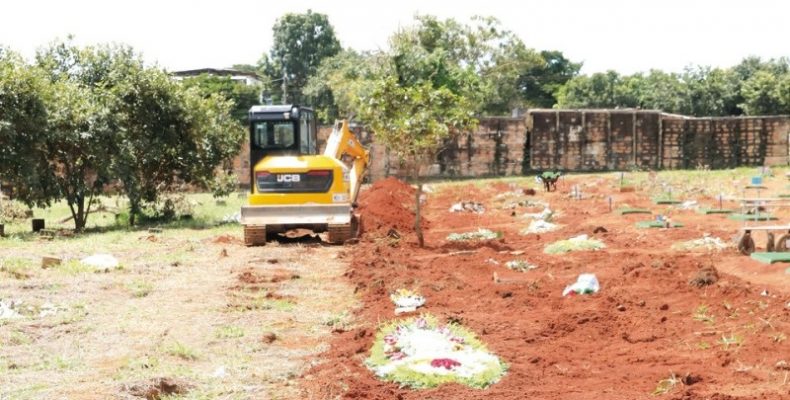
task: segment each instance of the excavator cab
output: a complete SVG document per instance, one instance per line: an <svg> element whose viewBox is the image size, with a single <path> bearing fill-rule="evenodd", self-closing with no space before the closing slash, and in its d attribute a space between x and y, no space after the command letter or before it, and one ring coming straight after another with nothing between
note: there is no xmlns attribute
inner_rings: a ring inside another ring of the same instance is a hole
<svg viewBox="0 0 790 400"><path fill-rule="evenodd" d="M244 226L245 243L249 246L263 245L274 235L298 228L309 229L316 233L328 232L328 242L341 243L354 237L358 230L358 220L353 213L353 205L369 160L368 152L359 143L349 129L346 121L339 122L328 139L324 154L318 154L316 123L312 109L295 105L252 106L249 113L250 129L250 192L247 205L243 206L241 212L241 222ZM343 162L343 156L348 156L353 160L351 166Z"/></svg>
<svg viewBox="0 0 790 400"><path fill-rule="evenodd" d="M253 106L249 112L250 128L250 165L254 165L264 156L268 154L299 155L317 155L317 147L316 124L313 110L309 108L289 105L266 105L264 106Z"/></svg>

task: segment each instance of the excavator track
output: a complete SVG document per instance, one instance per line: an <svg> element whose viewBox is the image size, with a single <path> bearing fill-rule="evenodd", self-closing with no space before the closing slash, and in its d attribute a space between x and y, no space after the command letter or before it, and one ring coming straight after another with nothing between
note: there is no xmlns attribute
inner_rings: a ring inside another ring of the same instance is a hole
<svg viewBox="0 0 790 400"><path fill-rule="evenodd" d="M342 225L329 225L328 230L328 242L335 244L342 244L353 237L353 232L351 224L344 224Z"/></svg>
<svg viewBox="0 0 790 400"><path fill-rule="evenodd" d="M262 246L266 244L267 238L266 225L244 225L244 239L245 245L249 247L256 246Z"/></svg>
<svg viewBox="0 0 790 400"><path fill-rule="evenodd" d="M352 217L350 224L328 225L328 242L335 244L343 244L352 239L358 238L361 232L361 216L355 213Z"/></svg>

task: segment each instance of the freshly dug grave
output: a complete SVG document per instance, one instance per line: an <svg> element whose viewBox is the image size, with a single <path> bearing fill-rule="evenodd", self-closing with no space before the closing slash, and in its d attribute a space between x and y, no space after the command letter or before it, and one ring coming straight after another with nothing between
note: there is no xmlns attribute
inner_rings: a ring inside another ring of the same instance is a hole
<svg viewBox="0 0 790 400"><path fill-rule="evenodd" d="M376 182L369 188L361 193L358 200L358 211L362 215L363 237L372 239L387 236L393 229L399 236L408 235L414 232L416 195L416 190L408 184L393 177L390 177ZM429 227L428 222L424 219L422 225L423 229Z"/></svg>
<svg viewBox="0 0 790 400"><path fill-rule="evenodd" d="M590 189L591 200L575 201L567 198L567 188L537 195L562 213L557 222L567 228L560 231L524 236L518 234L529 222L512 215L512 210L491 208L481 215L470 216L446 211L465 191L461 187L429 197L426 214L433 222L422 250L410 242L394 247L382 241L363 241L343 256L351 264L347 275L364 303L357 313L357 326L337 334L318 365L307 372L301 382L305 398L408 399L648 399L655 393L670 399L790 399L790 384L784 384L785 372L775 366L790 361L790 276L783 275L784 266L763 266L730 250L707 253L676 251L671 245L707 234L730 238L740 225L721 217L702 216L691 211L674 215L686 228L644 231L633 227L640 216L609 213L606 201L595 201L596 190ZM500 382L482 390L451 383L427 390L410 390L379 380L364 366L379 323L395 318L389 292L405 287L419 291L428 301L419 311L433 314L443 323L458 323L478 333L481 340L510 367ZM605 249L552 255L542 253L547 244L584 233L607 244ZM446 245L447 235L481 228L504 232L496 248L481 240L460 252ZM602 286L597 294L562 297L562 290L582 273L594 273ZM649 197L636 193L616 193L616 200L636 206L651 207ZM504 264L516 258L529 259L537 268L524 272L509 270ZM702 266L715 266L717 278L701 286L696 283ZM474 189L476 201L493 198L498 191Z"/></svg>

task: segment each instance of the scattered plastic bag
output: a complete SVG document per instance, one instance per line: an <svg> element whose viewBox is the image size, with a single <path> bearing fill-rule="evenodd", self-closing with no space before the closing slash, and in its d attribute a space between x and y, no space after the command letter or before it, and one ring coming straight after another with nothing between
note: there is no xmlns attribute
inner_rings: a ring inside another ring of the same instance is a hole
<svg viewBox="0 0 790 400"><path fill-rule="evenodd" d="M590 294L599 292L600 287L599 283L595 274L580 274L578 277L576 282L566 287L563 291L562 295L566 296L570 294Z"/></svg>
<svg viewBox="0 0 790 400"><path fill-rule="evenodd" d="M690 250L701 249L711 251L721 251L731 246L728 243L717 237L710 236L709 234L705 233L702 238L696 239L678 243L672 246L673 249L678 250Z"/></svg>
<svg viewBox="0 0 790 400"><path fill-rule="evenodd" d="M521 272L526 272L538 268L534 265L525 260L512 260L505 263L505 266L509 269Z"/></svg>
<svg viewBox="0 0 790 400"><path fill-rule="evenodd" d="M471 212L481 214L485 212L485 208L482 203L475 202L471 201L460 201L462 202L454 203L449 209L450 212Z"/></svg>
<svg viewBox="0 0 790 400"><path fill-rule="evenodd" d="M82 259L80 262L87 265L94 267L98 271L108 271L119 267L119 263L117 259L113 256L109 254L95 254L88 257Z"/></svg>
<svg viewBox="0 0 790 400"><path fill-rule="evenodd" d="M0 300L0 320L4 319L8 319L21 318L22 316L16 310L22 302L10 300L8 301Z"/></svg>
<svg viewBox="0 0 790 400"><path fill-rule="evenodd" d="M556 230L558 227L558 225L546 221L541 219L542 220L535 220L530 223L529 227L521 230L520 232L522 235L533 234L537 234L544 233Z"/></svg>
<svg viewBox="0 0 790 400"><path fill-rule="evenodd" d="M548 207L547 206L544 210L539 213L530 213L524 214L524 217L534 219L534 220L551 221L553 214L554 214L552 210Z"/></svg>
<svg viewBox="0 0 790 400"><path fill-rule="evenodd" d="M699 208L699 203L695 200L689 200L682 203L678 206L678 208L686 210Z"/></svg>
<svg viewBox="0 0 790 400"><path fill-rule="evenodd" d="M62 308L58 307L51 303L47 302L40 306L39 311L38 317L42 318L45 317L57 314L61 309Z"/></svg>

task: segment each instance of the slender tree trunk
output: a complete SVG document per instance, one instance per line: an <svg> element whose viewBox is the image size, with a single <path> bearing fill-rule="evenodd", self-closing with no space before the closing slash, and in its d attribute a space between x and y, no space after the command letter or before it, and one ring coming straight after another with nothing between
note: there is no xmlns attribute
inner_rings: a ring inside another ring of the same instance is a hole
<svg viewBox="0 0 790 400"><path fill-rule="evenodd" d="M424 238L421 223L421 207L422 187L422 183L420 179L419 172L419 165L415 165L413 174L415 182L417 186L416 197L415 220L415 231L417 235L418 243L419 247L422 248L424 247Z"/></svg>
<svg viewBox="0 0 790 400"><path fill-rule="evenodd" d="M85 207L84 200L85 200L83 195L79 195L77 199L77 213L75 217L75 230L79 232L83 230L85 225Z"/></svg>
<svg viewBox="0 0 790 400"><path fill-rule="evenodd" d="M130 206L129 219L129 224L130 226L134 226L136 221L136 216L139 210L139 206L136 202L132 201Z"/></svg>
<svg viewBox="0 0 790 400"><path fill-rule="evenodd" d="M91 190L89 195L86 209L81 223L83 228L87 225L87 220L89 216L91 211L92 202L95 193L94 190Z"/></svg>

